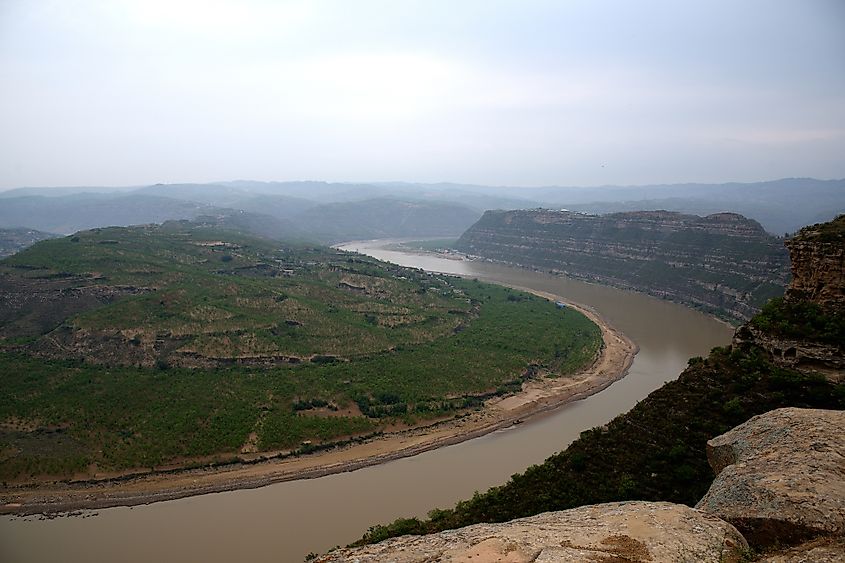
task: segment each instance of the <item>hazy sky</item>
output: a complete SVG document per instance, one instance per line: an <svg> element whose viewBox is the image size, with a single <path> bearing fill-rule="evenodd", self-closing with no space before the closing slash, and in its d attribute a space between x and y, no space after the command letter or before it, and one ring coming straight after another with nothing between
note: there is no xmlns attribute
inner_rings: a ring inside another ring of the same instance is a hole
<svg viewBox="0 0 845 563"><path fill-rule="evenodd" d="M78 1L0 0L0 188L34 185L120 185L236 179L360 181L446 181L515 185L584 185L773 179L786 176L845 177L845 0L492 1L231 1L128 0Z"/></svg>

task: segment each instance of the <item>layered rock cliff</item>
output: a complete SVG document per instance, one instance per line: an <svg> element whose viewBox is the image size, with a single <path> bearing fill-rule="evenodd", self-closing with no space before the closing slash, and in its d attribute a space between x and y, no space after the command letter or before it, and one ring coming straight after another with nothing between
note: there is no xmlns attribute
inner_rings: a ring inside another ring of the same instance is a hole
<svg viewBox="0 0 845 563"><path fill-rule="evenodd" d="M789 275L787 253L780 240L766 233L759 223L736 214L722 213L702 217L664 211L646 211L596 215L542 209L506 211L489 211L458 240L457 248L463 252L495 261L559 273L572 277L644 292L697 307L706 311L741 320L750 318L771 297L782 294Z"/></svg>
<svg viewBox="0 0 845 563"><path fill-rule="evenodd" d="M834 381L845 379L845 214L833 221L804 228L786 243L792 264L792 279L783 298L774 299L749 323L739 328L734 338L734 345L742 347L753 346L763 348L776 363L803 371L819 373Z"/></svg>
<svg viewBox="0 0 845 563"><path fill-rule="evenodd" d="M806 227L785 243L789 250L792 272L792 280L786 293L786 299L793 302L802 300L814 302L827 311L834 312L845 311L845 215L841 215L830 222Z"/></svg>

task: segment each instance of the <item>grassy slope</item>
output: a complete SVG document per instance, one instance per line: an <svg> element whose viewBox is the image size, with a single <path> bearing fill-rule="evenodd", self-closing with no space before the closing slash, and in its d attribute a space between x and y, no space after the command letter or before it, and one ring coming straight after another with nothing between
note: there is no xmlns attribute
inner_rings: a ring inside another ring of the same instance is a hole
<svg viewBox="0 0 845 563"><path fill-rule="evenodd" d="M156 289L77 316L65 323L71 328L95 331L119 331L141 341L154 340L164 333L183 340L181 349L225 358L283 354L307 356L322 353L353 355L388 349L404 342L426 341L449 333L472 308L462 299L455 299L442 281L412 270L400 279L397 270L364 258L353 258L333 250L298 247L277 248L267 241L230 234L222 235L230 246L204 246L220 241L221 232L177 225L170 228L113 228L90 231L32 248L2 263L0 270L26 277L79 276L78 285L132 285ZM292 272L291 276L279 276L280 270Z"/></svg>
<svg viewBox="0 0 845 563"><path fill-rule="evenodd" d="M195 349L208 339L250 342L248 352L255 353L260 335L284 353L317 354L312 361L261 368L232 366L215 369L159 368L34 357L9 349L0 353L0 478L24 479L41 474L68 475L96 463L102 470L146 467L213 454L225 459L237 453L253 432L258 449L293 448L305 440L324 441L352 434L375 431L391 419L420 420L479 405L481 395L518 389L521 375L532 362L553 373L567 374L592 359L600 342L599 329L576 311L557 309L546 300L478 282L430 275L324 249L287 248L279 254L273 244L221 232L134 228L101 230L38 245L2 265L8 275L49 276L62 273L80 277L80 283L134 284L158 287L155 293L128 297L68 319L64 326L91 331L127 332L142 341L150 335L183 333ZM296 276L267 276L253 266L274 256L296 270ZM311 315L298 317L293 332L271 332L306 307ZM350 416L327 416L312 409L326 404L349 411ZM239 246L217 248L190 244L223 239ZM328 351L348 361L316 362ZM347 291L342 279L373 290ZM245 344L230 348L226 354L240 354ZM286 307L281 313L272 306L278 302ZM354 416L356 405L366 416ZM198 321L191 314L208 315Z"/></svg>

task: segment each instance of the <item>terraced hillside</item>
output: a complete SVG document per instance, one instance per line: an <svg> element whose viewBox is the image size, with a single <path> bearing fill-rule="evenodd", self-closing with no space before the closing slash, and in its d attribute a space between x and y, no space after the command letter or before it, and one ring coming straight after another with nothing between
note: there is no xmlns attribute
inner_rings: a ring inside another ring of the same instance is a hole
<svg viewBox="0 0 845 563"><path fill-rule="evenodd" d="M386 264L366 257L319 247L292 246L183 221L156 226L98 229L40 243L0 263L0 478L21 481L46 475L59 476L234 459L241 454L295 448L373 432L397 422L409 424L475 407L490 395L518 390L525 377L568 374L593 359L601 342L598 328L576 311L559 309L545 300L503 288Z"/></svg>
<svg viewBox="0 0 845 563"><path fill-rule="evenodd" d="M455 247L463 252L497 261L566 274L572 277L640 291L679 302L735 320L748 320L769 298L782 294L789 275L788 257L782 241L766 233L757 222L736 214L722 213L702 217L665 211L646 211L597 215L542 209L508 211L489 211L458 240Z"/></svg>

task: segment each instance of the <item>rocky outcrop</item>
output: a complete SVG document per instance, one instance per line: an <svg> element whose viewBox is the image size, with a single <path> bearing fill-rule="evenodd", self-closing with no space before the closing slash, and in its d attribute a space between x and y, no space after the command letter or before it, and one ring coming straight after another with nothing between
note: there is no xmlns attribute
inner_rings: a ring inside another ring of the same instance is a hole
<svg viewBox="0 0 845 563"><path fill-rule="evenodd" d="M734 524L753 545L764 546L776 543L792 543L823 534L842 535L845 531L845 432L845 411L783 408L758 416L707 443L708 458L717 476L712 486L696 507Z"/></svg>
<svg viewBox="0 0 845 563"><path fill-rule="evenodd" d="M733 341L736 346L745 347L751 345L763 348L776 363L802 371L819 373L834 381L845 379L845 214L833 221L804 228L785 244L789 250L792 267L792 279L783 299L775 299L765 306L761 314L737 331Z"/></svg>
<svg viewBox="0 0 845 563"><path fill-rule="evenodd" d="M734 526L702 512L682 505L660 502L621 502L587 506L570 510L546 513L501 524L481 524L424 536L403 536L365 547L338 549L316 560L320 562L393 563L413 563L432 562L453 563L500 562L521 563L582 562L586 561L631 563L675 561L719 562L729 560L748 546Z"/></svg>
<svg viewBox="0 0 845 563"><path fill-rule="evenodd" d="M786 242L792 266L792 280L786 293L786 300L791 301L811 301L830 311L845 311L845 215L841 215L833 221L804 228L794 237Z"/></svg>
<svg viewBox="0 0 845 563"><path fill-rule="evenodd" d="M776 563L845 561L845 481L845 411L785 408L759 415L707 443L707 456L718 478L695 508L664 502L631 501L591 505L563 511L545 513L498 524L477 524L427 535L394 537L376 544L354 548L339 548L316 560L320 562L392 563L455 562L601 562L748 561L749 544L761 555L755 560Z"/></svg>
<svg viewBox="0 0 845 563"><path fill-rule="evenodd" d="M572 277L645 292L738 319L748 319L771 297L781 294L789 276L787 253L780 240L766 233L758 223L737 214L721 213L702 217L664 211L647 211L598 215L540 209L508 211L489 211L458 240L457 248L465 253L496 261L564 274Z"/></svg>
<svg viewBox="0 0 845 563"><path fill-rule="evenodd" d="M834 344L793 337L777 335L762 330L753 324L747 324L738 328L733 338L733 345L741 347L752 345L762 347L774 362L780 365L806 372L812 372L824 375L832 381L840 381L845 375L845 358L841 344Z"/></svg>

